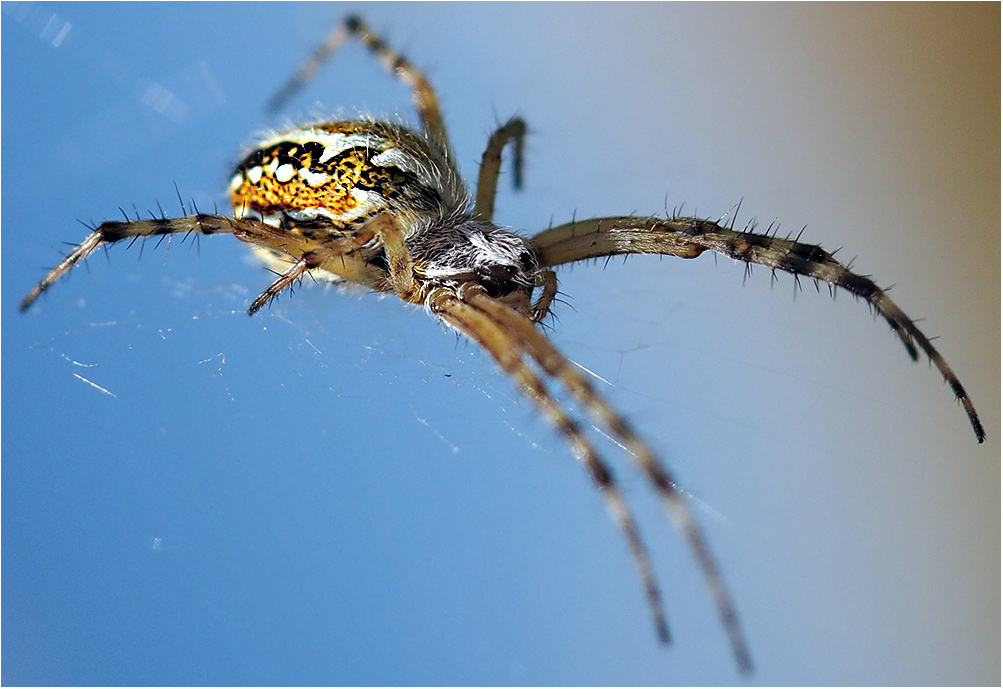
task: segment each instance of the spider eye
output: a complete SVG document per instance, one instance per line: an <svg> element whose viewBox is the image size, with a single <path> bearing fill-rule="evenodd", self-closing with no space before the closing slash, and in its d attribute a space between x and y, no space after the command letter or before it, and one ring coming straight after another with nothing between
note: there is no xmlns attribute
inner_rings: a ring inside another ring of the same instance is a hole
<svg viewBox="0 0 1003 689"><path fill-rule="evenodd" d="M535 256L528 251L520 252L518 259L524 271L530 271L537 268L537 264Z"/></svg>
<svg viewBox="0 0 1003 689"><path fill-rule="evenodd" d="M496 264L490 266L483 270L478 281L490 296L496 298L507 295L522 288L513 278L519 270L513 266Z"/></svg>
<svg viewBox="0 0 1003 689"><path fill-rule="evenodd" d="M485 270L489 279L499 281L509 281L516 272L516 267L505 265L492 265Z"/></svg>

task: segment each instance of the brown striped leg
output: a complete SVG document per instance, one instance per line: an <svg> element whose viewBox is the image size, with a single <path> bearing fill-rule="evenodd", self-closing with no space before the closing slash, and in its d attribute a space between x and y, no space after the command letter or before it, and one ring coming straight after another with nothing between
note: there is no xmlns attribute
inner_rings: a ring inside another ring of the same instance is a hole
<svg viewBox="0 0 1003 689"><path fill-rule="evenodd" d="M290 265L250 306L248 312L251 316L314 268L327 266L334 273L338 266L329 264L356 260L354 252L367 245L379 240L386 254L389 276L369 286L378 291L392 291L405 301L413 302L418 298L412 260L402 232L391 214L383 213L371 219L361 227L332 235L322 245L301 254L298 260Z"/></svg>
<svg viewBox="0 0 1003 689"><path fill-rule="evenodd" d="M267 106L268 112L279 112L294 95L313 77L316 72L349 37L355 37L367 47L387 69L412 88L412 97L426 132L449 156L453 155L438 100L433 87L421 71L405 58L391 48L359 17L354 15L348 17L336 27L270 100Z"/></svg>
<svg viewBox="0 0 1003 689"><path fill-rule="evenodd" d="M485 312L459 297L451 290L437 288L429 294L426 303L432 312L485 349L506 373L511 376L523 392L541 411L567 440L572 447L575 457L585 465L626 539L642 582L660 641L667 644L670 639L661 597L647 550L640 537L640 533L610 470L581 428L569 415L549 390L543 380L526 364L520 345L509 329Z"/></svg>
<svg viewBox="0 0 1003 689"><path fill-rule="evenodd" d="M943 357L909 317L868 277L855 274L819 246L769 235L730 229L708 220L677 217L665 219L637 217L608 217L572 222L542 232L533 238L541 267L552 267L581 260L621 254L664 254L694 259L707 249L737 260L790 273L797 277L803 275L845 290L865 300L882 315L899 337L914 360L918 357L917 345L932 361L965 409L979 444L985 440L985 432L970 398L956 375Z"/></svg>
<svg viewBox="0 0 1003 689"><path fill-rule="evenodd" d="M228 216L200 214L181 218L128 221L123 222L113 221L102 223L79 245L51 270L21 302L20 310L24 311L45 291L61 277L100 246L126 239L144 239L155 236L196 233L207 235L225 233L233 234L244 241L273 245L277 229L255 220L239 220Z"/></svg>
<svg viewBox="0 0 1003 689"><path fill-rule="evenodd" d="M589 381L550 342L529 320L484 293L479 285L466 285L461 290L461 297L487 314L510 333L510 337L518 343L521 351L530 357L546 373L559 381L576 400L608 429L613 437L624 445L631 457L653 485L665 502L674 523L687 542L700 566L706 583L711 592L726 630L740 671L749 673L752 668L751 658L738 618L736 609L719 569L683 495L671 475L658 460L648 446L633 430L625 419L594 389Z"/></svg>
<svg viewBox="0 0 1003 689"><path fill-rule="evenodd" d="M515 188L520 188L522 184L523 145L526 131L525 121L518 118L513 118L494 131L489 140L483 155L478 177L474 214L490 222L493 218L498 176L500 171L502 150L509 141L513 142L513 175Z"/></svg>

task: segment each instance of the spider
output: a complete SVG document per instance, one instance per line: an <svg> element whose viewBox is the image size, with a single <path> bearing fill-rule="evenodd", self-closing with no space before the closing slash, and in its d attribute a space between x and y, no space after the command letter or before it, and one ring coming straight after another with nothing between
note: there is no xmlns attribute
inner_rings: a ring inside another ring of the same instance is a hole
<svg viewBox="0 0 1003 689"><path fill-rule="evenodd" d="M581 425L552 390L559 386L620 443L665 503L673 521L694 554L722 619L739 670L751 672L751 657L733 601L705 539L672 475L630 425L537 327L549 315L559 288L554 267L617 255L653 253L692 259L709 250L749 264L757 264L845 289L883 316L916 360L921 349L942 374L965 409L979 442L986 436L970 399L948 364L918 328L873 281L850 271L819 246L692 217L612 217L578 220L548 229L528 239L493 224L494 204L503 150L512 147L516 186L520 185L526 122L513 117L489 137L472 202L458 171L435 91L421 71L389 47L360 19L352 16L339 25L270 102L270 110L279 111L346 40L355 37L411 88L422 127L420 132L395 123L366 119L315 123L266 137L241 159L229 183L234 216L197 213L184 217L104 222L42 279L20 304L23 311L66 272L100 246L123 240L192 233L229 233L253 245L279 275L248 307L252 315L308 275L359 284L425 307L436 319L480 345L563 435L601 493L626 540L643 586L659 640L669 642L669 631L660 590L636 523L609 467Z"/></svg>

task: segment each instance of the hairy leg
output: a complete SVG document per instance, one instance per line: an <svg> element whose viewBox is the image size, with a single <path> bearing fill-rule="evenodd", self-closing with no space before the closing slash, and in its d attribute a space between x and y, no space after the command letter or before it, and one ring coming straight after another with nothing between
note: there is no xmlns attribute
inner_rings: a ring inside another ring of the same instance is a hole
<svg viewBox="0 0 1003 689"><path fill-rule="evenodd" d="M430 293L427 302L433 312L454 328L484 348L505 372L512 377L524 393L541 411L572 446L575 457L585 465L592 479L598 487L613 517L623 532L640 575L659 638L664 643L668 643L670 638L661 597L647 550L640 537L639 531L612 473L582 429L568 414L543 381L526 363L518 341L508 329L485 312L460 298L451 290L439 288Z"/></svg>
<svg viewBox="0 0 1003 689"><path fill-rule="evenodd" d="M20 310L24 311L45 291L61 277L100 246L128 239L145 239L156 236L197 233L207 235L229 233L244 241L274 247L277 229L259 221L250 219L236 219L228 216L199 214L180 218L127 221L110 221L102 223L79 245L75 248L56 266L51 270L21 302Z"/></svg>
<svg viewBox="0 0 1003 689"><path fill-rule="evenodd" d="M40 281L21 303L20 310L25 310L50 286L100 246L128 239L133 240L196 233L206 235L228 233L245 242L270 249L289 258L289 267L248 307L251 316L311 270L318 268L352 279L379 291L393 291L406 301L418 300L412 263L401 232L393 218L383 213L360 227L341 232L332 230L324 239L308 239L297 233L253 219L236 219L228 216L200 214L181 218L106 222L99 226ZM381 241L387 256L389 275L369 265L355 252L373 241Z"/></svg>
<svg viewBox="0 0 1003 689"><path fill-rule="evenodd" d="M474 214L490 222L493 218L498 176L500 171L502 150L509 141L513 142L514 155L513 168L514 185L516 189L521 188L524 143L526 124L522 119L513 118L494 131L489 140L483 155L478 177Z"/></svg>
<svg viewBox="0 0 1003 689"><path fill-rule="evenodd" d="M273 113L281 111L289 100L310 80L321 66L351 37L357 38L393 73L412 88L412 97L426 132L450 156L451 147L436 93L424 74L408 60L388 46L359 16L348 17L335 28L270 100L266 109Z"/></svg>
<svg viewBox="0 0 1003 689"><path fill-rule="evenodd" d="M530 312L530 318L535 322L541 322L550 312L550 307L558 292L558 283L556 274L553 270L545 269L538 272L537 286L541 288L540 294L534 303Z"/></svg>
<svg viewBox="0 0 1003 689"><path fill-rule="evenodd" d="M984 442L985 433L972 402L960 381L943 357L909 317L868 277L856 274L819 246L751 231L737 231L708 220L676 217L666 219L637 217L608 217L572 222L542 232L533 238L540 266L552 267L577 261L622 254L662 254L694 259L708 249L736 260L811 278L848 291L855 296L865 299L884 318L899 337L914 360L918 357L917 344L935 365L965 409L978 441Z"/></svg>
<svg viewBox="0 0 1003 689"><path fill-rule="evenodd" d="M647 477L665 503L673 521L694 554L717 606L740 670L746 673L752 669L751 658L738 618L736 608L708 545L675 481L647 445L633 430L626 420L593 388L591 384L549 340L530 321L504 305L486 295L478 285L471 285L464 295L461 289L463 299L482 310L511 332L521 351L530 357L547 374L560 382L571 395L590 413L609 429L612 436L624 445L632 459Z"/></svg>

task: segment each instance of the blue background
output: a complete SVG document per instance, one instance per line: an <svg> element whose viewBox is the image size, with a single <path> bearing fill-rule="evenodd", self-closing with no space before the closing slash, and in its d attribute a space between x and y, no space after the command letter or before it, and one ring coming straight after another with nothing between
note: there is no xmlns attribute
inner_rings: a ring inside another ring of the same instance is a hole
<svg viewBox="0 0 1003 689"><path fill-rule="evenodd" d="M91 223L137 208L180 213L173 185L205 210L221 203L230 165L269 123L261 112L267 98L350 7L326 4L3 4L2 27L3 375L3 684L727 684L741 681L695 565L648 488L614 444L598 436L638 514L667 598L675 644L659 648L624 544L596 492L564 443L478 350L395 300L308 284L252 320L243 311L270 278L228 237L97 254L21 316L16 303ZM910 362L899 342L854 299L793 292L793 279L744 270L727 260L638 258L564 270L554 341L576 361L609 382L601 387L680 475L736 597L758 669L753 681L768 684L997 684L1000 680L999 6L417 5L355 7L429 75L439 91L462 170L472 180L489 131L514 113L530 122L525 190L516 196L503 176L496 219L529 232L576 217L683 210L717 218L742 201L739 223L755 215L856 260L930 333L970 391L990 435L981 448L936 372ZM384 113L414 121L408 93L357 45L350 45L292 105L289 118Z"/></svg>

